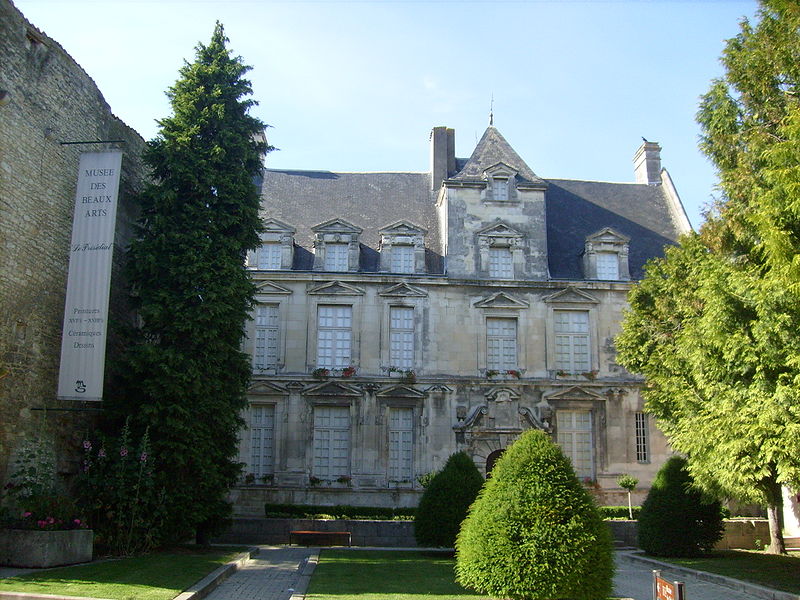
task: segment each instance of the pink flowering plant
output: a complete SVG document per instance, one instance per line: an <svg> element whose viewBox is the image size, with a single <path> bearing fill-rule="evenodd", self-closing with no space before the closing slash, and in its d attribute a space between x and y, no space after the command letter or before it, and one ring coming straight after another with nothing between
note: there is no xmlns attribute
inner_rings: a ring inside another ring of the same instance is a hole
<svg viewBox="0 0 800 600"><path fill-rule="evenodd" d="M15 458L12 463L12 472L2 491L2 511L0 511L0 525L6 528L40 530L59 530L74 529L86 527L86 523L72 499L60 491L57 482L54 452L49 442L43 439L31 439L24 442L17 450Z"/></svg>
<svg viewBox="0 0 800 600"><path fill-rule="evenodd" d="M151 550L159 541L159 529L165 513L164 493L156 487L153 476L154 458L149 450L149 438L147 430L142 434L139 442L135 443L127 421L118 436L98 437L83 442L84 455L78 480L79 504L85 508L95 535L95 543L101 550L114 555L128 555Z"/></svg>

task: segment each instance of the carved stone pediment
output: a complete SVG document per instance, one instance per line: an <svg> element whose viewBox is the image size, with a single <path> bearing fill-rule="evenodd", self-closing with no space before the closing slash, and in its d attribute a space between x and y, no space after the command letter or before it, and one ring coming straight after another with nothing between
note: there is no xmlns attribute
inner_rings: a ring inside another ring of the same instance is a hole
<svg viewBox="0 0 800 600"><path fill-rule="evenodd" d="M428 295L426 291L420 288L404 283L399 283L380 292L378 295L384 297L427 297Z"/></svg>
<svg viewBox="0 0 800 600"><path fill-rule="evenodd" d="M410 236L425 235L428 230L405 220L401 220L391 224L379 230L380 235L399 236Z"/></svg>
<svg viewBox="0 0 800 600"><path fill-rule="evenodd" d="M600 301L592 295L573 286L571 286L544 298L545 303L574 304L579 304L583 305L590 304L598 304Z"/></svg>
<svg viewBox="0 0 800 600"><path fill-rule="evenodd" d="M281 395L283 396L288 394L287 390L281 386L276 385L272 383L260 381L261 382L255 382L248 387L247 392L248 395Z"/></svg>
<svg viewBox="0 0 800 600"><path fill-rule="evenodd" d="M498 218L496 221L479 229L476 233L481 236L498 237L521 237L523 234L519 231L511 226L503 222Z"/></svg>
<svg viewBox="0 0 800 600"><path fill-rule="evenodd" d="M307 293L310 295L327 295L350 296L360 296L365 294L363 289L338 281L332 281L321 284L312 286Z"/></svg>
<svg viewBox="0 0 800 600"><path fill-rule="evenodd" d="M598 243L603 243L622 244L630 242L630 238L620 233L609 227L603 229L590 235L586 239L587 242Z"/></svg>
<svg viewBox="0 0 800 600"><path fill-rule="evenodd" d="M263 225L265 233L288 233L293 234L297 231L294 227L276 219L270 219L264 220Z"/></svg>
<svg viewBox="0 0 800 600"><path fill-rule="evenodd" d="M546 395L545 394L544 399L549 402L555 400L578 400L601 401L605 400L605 397L591 390L588 390L580 386L575 386Z"/></svg>
<svg viewBox="0 0 800 600"><path fill-rule="evenodd" d="M292 291L271 281L256 282L256 296L265 295L289 295L293 293Z"/></svg>
<svg viewBox="0 0 800 600"><path fill-rule="evenodd" d="M354 397L360 397L363 395L360 389L354 386L337 382L328 381L312 386L305 391L305 396L321 396Z"/></svg>
<svg viewBox="0 0 800 600"><path fill-rule="evenodd" d="M498 292L476 301L472 304L477 308L492 308L515 309L519 310L529 308L529 302L515 298L511 295L505 292Z"/></svg>
<svg viewBox="0 0 800 600"><path fill-rule="evenodd" d="M338 218L323 222L310 228L317 234L332 233L345 233L359 235L363 230L361 228L343 219Z"/></svg>
<svg viewBox="0 0 800 600"><path fill-rule="evenodd" d="M377 393L376 396L381 399L401 398L422 399L427 395L425 393L409 386L399 384L401 385L396 385L385 388Z"/></svg>

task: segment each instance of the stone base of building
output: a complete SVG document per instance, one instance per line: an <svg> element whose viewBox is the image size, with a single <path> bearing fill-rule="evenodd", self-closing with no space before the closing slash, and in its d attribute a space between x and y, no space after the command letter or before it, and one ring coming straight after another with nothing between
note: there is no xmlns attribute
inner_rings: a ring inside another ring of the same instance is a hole
<svg viewBox="0 0 800 600"><path fill-rule="evenodd" d="M56 531L22 530L14 529L0 529L0 565L13 567L36 568L51 567L92 561L93 551L93 531L84 529Z"/></svg>
<svg viewBox="0 0 800 600"><path fill-rule="evenodd" d="M242 486L232 489L229 496L235 517L260 517L265 514L265 503L276 504L331 506L343 505L393 508L398 507L416 507L423 492L422 488L372 489L355 489L348 487L334 487L282 488L255 485L257 486Z"/></svg>

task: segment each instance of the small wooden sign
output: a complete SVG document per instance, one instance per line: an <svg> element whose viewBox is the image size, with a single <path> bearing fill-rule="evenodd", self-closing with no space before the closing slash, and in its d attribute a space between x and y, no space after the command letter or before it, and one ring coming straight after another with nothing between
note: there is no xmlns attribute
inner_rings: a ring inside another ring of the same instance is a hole
<svg viewBox="0 0 800 600"><path fill-rule="evenodd" d="M659 570L653 570L653 600L686 600L685 594L684 583L680 582L670 582L662 578Z"/></svg>

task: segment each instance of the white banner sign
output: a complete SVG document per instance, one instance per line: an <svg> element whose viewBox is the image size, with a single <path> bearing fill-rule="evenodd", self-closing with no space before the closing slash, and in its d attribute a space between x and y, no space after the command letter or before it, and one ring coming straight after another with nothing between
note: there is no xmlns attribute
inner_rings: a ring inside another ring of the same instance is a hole
<svg viewBox="0 0 800 600"><path fill-rule="evenodd" d="M63 329L58 394L58 399L96 401L102 400L110 284L122 151L81 154L76 194Z"/></svg>

